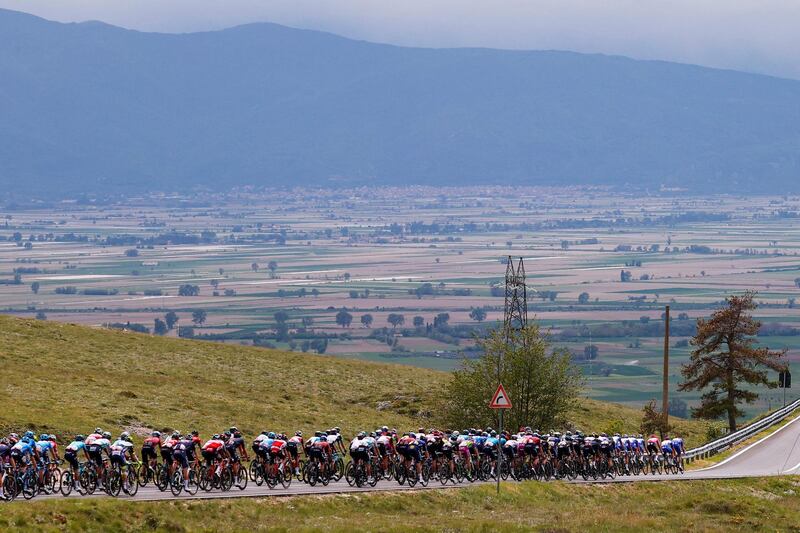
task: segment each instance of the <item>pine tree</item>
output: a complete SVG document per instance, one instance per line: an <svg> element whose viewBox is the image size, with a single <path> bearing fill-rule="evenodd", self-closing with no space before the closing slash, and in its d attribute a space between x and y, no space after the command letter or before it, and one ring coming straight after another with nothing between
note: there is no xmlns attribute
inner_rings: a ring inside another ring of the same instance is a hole
<svg viewBox="0 0 800 533"><path fill-rule="evenodd" d="M716 419L726 415L730 431L736 431L736 419L744 414L738 407L740 403L753 403L758 397L758 393L742 388L742 384L763 385L773 389L777 384L768 379L767 369L781 371L787 366L783 359L787 350L773 351L765 347L757 348L755 339L761 324L748 313L758 307L753 300L756 293L748 290L741 296L733 296L726 299L726 307L714 312L709 320L698 319L697 332L690 344L695 346L688 364L683 365L681 372L685 380L678 388L683 391L710 389L703 393L700 406L691 410L695 418Z"/></svg>

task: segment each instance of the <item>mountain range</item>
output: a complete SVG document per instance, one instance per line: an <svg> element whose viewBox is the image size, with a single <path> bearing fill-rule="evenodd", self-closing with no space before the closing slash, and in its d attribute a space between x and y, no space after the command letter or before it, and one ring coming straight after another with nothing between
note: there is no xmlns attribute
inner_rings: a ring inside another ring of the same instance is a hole
<svg viewBox="0 0 800 533"><path fill-rule="evenodd" d="M678 187L698 191L786 193L800 190L800 81L675 63L556 51L408 48L353 40L326 33L261 23L210 32L167 34L138 32L95 22L62 24L14 11L0 10L0 186L7 190L48 195L95 191L187 190L195 187L426 184L446 185L501 184L600 184L643 188Z"/></svg>

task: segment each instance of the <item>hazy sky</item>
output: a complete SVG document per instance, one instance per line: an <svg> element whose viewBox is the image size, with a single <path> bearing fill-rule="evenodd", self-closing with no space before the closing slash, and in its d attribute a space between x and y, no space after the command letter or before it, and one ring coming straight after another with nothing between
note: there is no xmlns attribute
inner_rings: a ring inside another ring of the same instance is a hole
<svg viewBox="0 0 800 533"><path fill-rule="evenodd" d="M759 72L800 79L800 0L384 0L0 0L0 7L28 12L59 21L99 20L130 28L152 31L181 32L216 29L249 22L270 21L297 27L324 30L354 38L413 46L475 46L532 49L558 49L619 54L640 58L662 59Z"/></svg>

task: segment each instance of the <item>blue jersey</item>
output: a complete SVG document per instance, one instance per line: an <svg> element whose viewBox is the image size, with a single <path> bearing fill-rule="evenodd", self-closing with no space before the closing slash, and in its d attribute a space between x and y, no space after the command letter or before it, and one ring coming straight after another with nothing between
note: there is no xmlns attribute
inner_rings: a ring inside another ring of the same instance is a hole
<svg viewBox="0 0 800 533"><path fill-rule="evenodd" d="M679 438L674 438L676 439L672 439L672 445L676 452L681 453L684 451L684 444L683 440Z"/></svg>
<svg viewBox="0 0 800 533"><path fill-rule="evenodd" d="M673 446L671 442L672 441L663 441L661 445L663 453L664 452L672 452L673 450Z"/></svg>
<svg viewBox="0 0 800 533"><path fill-rule="evenodd" d="M83 449L85 449L85 442L83 441L73 441L67 446L66 450L71 452L76 453Z"/></svg>
<svg viewBox="0 0 800 533"><path fill-rule="evenodd" d="M12 451L17 449L22 456L31 455L34 453L35 445L33 441L29 439L22 439L12 447Z"/></svg>
<svg viewBox="0 0 800 533"><path fill-rule="evenodd" d="M487 440L487 437L481 436L475 436L473 440L473 441L478 448L482 448L484 444Z"/></svg>
<svg viewBox="0 0 800 533"><path fill-rule="evenodd" d="M53 442L46 440L41 440L35 443L36 448L39 454L44 457L47 457L48 453L53 449Z"/></svg>
<svg viewBox="0 0 800 533"><path fill-rule="evenodd" d="M490 437L485 440L484 446L485 446L489 448L496 448L500 442L499 438L494 437Z"/></svg>

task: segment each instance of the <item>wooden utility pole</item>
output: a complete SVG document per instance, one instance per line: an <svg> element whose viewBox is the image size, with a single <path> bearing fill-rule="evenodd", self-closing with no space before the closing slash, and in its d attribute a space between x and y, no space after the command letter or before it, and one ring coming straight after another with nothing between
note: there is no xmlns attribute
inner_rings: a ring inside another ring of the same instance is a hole
<svg viewBox="0 0 800 533"><path fill-rule="evenodd" d="M664 422L661 433L661 438L664 439L664 429L668 428L669 412L668 413L669 405L669 347L670 325L670 308L667 304L665 312L665 326L664 345L663 368L663 381L662 404L662 414Z"/></svg>

